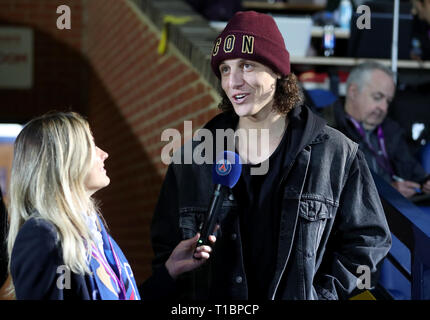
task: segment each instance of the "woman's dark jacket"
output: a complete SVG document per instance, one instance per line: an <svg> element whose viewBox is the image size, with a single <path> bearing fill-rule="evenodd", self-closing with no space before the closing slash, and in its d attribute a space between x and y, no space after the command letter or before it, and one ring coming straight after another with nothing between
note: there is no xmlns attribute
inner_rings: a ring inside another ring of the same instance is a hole
<svg viewBox="0 0 430 320"><path fill-rule="evenodd" d="M67 300L71 299L82 300L91 300L90 291L90 287L88 275L82 275L70 272L70 286L65 279L66 274L62 266L64 265L61 244L59 240L58 232L53 224L40 218L32 217L23 224L16 238L13 249L11 261L11 273L15 289L16 298L26 300ZM139 289L142 300L160 299L167 296L173 291L167 288L174 288L174 281L169 275L165 267L157 269L157 273L147 280Z"/></svg>

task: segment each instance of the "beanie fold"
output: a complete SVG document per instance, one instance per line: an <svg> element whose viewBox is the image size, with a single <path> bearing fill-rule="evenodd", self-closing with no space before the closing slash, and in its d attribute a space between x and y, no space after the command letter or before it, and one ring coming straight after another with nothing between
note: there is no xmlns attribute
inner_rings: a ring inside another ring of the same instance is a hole
<svg viewBox="0 0 430 320"><path fill-rule="evenodd" d="M269 67L275 72L284 76L290 74L290 60L289 53L286 48L283 37L278 28L275 21L271 16L253 11L248 11L244 12L238 12L229 22L223 31L216 39L214 45L212 52L211 66L216 76L220 78L219 66L223 60L240 58L259 62Z"/></svg>

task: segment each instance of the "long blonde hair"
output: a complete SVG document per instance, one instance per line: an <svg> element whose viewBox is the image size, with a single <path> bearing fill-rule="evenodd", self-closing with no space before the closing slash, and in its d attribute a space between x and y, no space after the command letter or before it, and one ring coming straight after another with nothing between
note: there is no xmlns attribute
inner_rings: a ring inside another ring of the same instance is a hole
<svg viewBox="0 0 430 320"><path fill-rule="evenodd" d="M8 239L9 269L13 246L20 228L23 224L37 212L36 216L52 223L57 229L61 245L64 264L69 267L71 271L80 274L89 273L88 261L90 247L85 244L89 243L90 233L84 215L92 215L98 212L95 203L85 188L84 181L91 167L95 157L95 147L90 129L87 121L77 113L71 112L65 113L57 112L46 114L30 121L19 134L14 145L14 153L10 186L10 227Z"/></svg>

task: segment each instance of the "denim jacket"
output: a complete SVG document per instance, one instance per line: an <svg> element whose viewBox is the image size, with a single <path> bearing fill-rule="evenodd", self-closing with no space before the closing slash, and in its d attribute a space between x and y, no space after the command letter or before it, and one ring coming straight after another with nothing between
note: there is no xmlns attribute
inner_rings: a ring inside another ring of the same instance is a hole
<svg viewBox="0 0 430 320"><path fill-rule="evenodd" d="M382 206L375 186L363 155L358 149L358 145L336 130L325 125L325 121L305 107L293 109L292 116L303 116L306 121L305 135L298 152L292 155L285 164L285 170L277 189L281 207L278 243L276 265L267 299L346 299L357 290L357 280L362 274L358 266L363 266L371 273L371 287L376 285L378 267L391 247L391 237ZM167 171L153 219L151 231L152 242L155 255L153 262L154 271L161 267L180 240L193 236L201 227L213 193L212 168L210 164L194 164L171 164ZM177 283L177 297L181 299L209 299L246 300L248 296L246 275L244 269L240 227L237 205L233 192L225 195L222 207L222 219L213 254L207 263L199 269L181 276ZM206 126L209 130L234 128L238 118L229 113L223 113L211 120Z"/></svg>

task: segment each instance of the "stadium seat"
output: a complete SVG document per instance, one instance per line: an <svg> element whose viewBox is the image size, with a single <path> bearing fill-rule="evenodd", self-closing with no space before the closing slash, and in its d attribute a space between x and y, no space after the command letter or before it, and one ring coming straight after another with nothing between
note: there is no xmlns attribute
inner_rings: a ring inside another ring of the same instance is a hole
<svg viewBox="0 0 430 320"><path fill-rule="evenodd" d="M425 171L430 174L430 142L429 142L424 146L423 146L420 152L420 161Z"/></svg>

